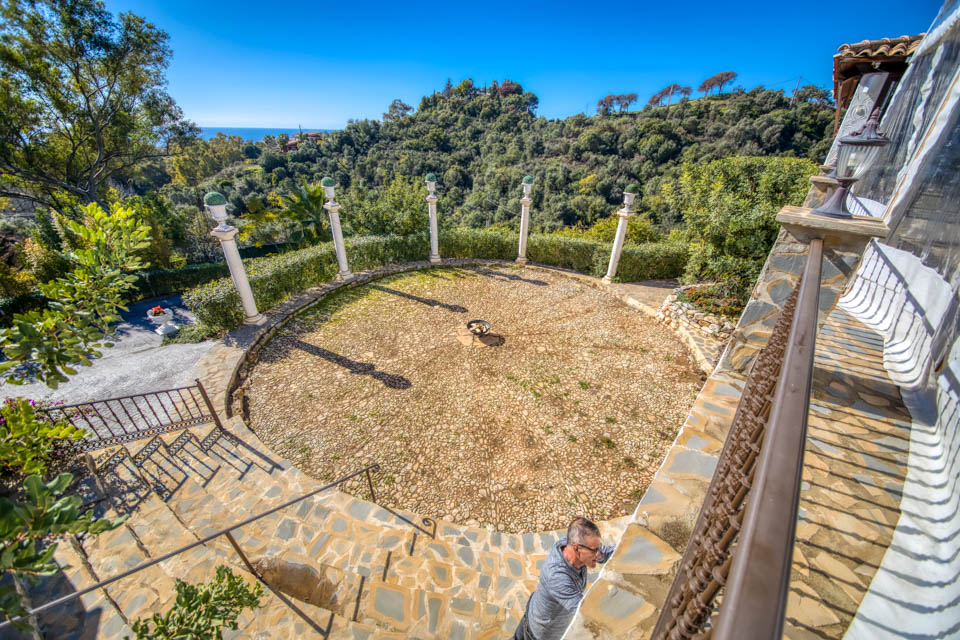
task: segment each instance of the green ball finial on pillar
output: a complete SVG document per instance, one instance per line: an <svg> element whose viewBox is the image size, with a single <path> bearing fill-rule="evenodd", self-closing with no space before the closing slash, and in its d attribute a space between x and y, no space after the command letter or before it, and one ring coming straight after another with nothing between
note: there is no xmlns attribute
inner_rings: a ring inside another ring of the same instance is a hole
<svg viewBox="0 0 960 640"><path fill-rule="evenodd" d="M525 184L531 184L531 186L534 182L533 176L527 175L522 179L522 183Z"/></svg>
<svg viewBox="0 0 960 640"><path fill-rule="evenodd" d="M221 193L217 192L208 192L204 197L204 203L206 206L225 205L227 202L225 198Z"/></svg>
<svg viewBox="0 0 960 640"><path fill-rule="evenodd" d="M639 194L640 188L638 184L634 183L629 183L623 192L627 193L631 193L636 195Z"/></svg>

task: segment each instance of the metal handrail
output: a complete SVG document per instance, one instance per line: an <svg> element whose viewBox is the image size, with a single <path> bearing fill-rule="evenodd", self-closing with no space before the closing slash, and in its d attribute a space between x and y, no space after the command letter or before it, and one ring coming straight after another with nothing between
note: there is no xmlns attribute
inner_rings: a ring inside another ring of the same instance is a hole
<svg viewBox="0 0 960 640"><path fill-rule="evenodd" d="M754 485L747 502L745 519L716 622L715 637L719 640L781 638L788 596L802 477L819 311L819 298L823 240L812 239L798 297L797 307L763 445L757 465Z"/></svg>
<svg viewBox="0 0 960 640"><path fill-rule="evenodd" d="M745 385L706 496L652 636L656 640L685 640L697 637L714 637L719 640L779 638L782 631L793 554L817 329L823 241L815 238L811 243L801 281L785 301L766 346L758 354Z"/></svg>
<svg viewBox="0 0 960 640"><path fill-rule="evenodd" d="M247 567L255 576L260 577L234 539L231 532L301 501L327 490L338 486L349 480L362 474L366 474L372 497L375 503L372 480L370 474L380 469L380 465L375 463L314 490L227 527L187 545L85 588L34 608L19 616L0 622L0 630L18 621L27 619L32 616L79 598L89 593L167 560L175 556L207 543L222 535L226 536Z"/></svg>

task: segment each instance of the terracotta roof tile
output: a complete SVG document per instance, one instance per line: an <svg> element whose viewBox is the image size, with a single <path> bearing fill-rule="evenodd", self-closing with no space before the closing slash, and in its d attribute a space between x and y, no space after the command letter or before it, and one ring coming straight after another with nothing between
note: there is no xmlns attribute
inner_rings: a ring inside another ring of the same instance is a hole
<svg viewBox="0 0 960 640"><path fill-rule="evenodd" d="M843 44L838 49L839 53L833 57L841 59L858 58L876 58L905 57L911 54L918 46L925 34L921 34L913 36L902 36L898 38L885 38L877 40L866 40L853 44Z"/></svg>

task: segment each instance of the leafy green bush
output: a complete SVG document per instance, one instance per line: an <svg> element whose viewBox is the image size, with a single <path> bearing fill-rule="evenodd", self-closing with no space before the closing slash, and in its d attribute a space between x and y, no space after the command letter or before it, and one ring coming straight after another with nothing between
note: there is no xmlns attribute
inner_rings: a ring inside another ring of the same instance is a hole
<svg viewBox="0 0 960 640"><path fill-rule="evenodd" d="M37 291L30 292L15 296L0 298L0 324L8 326L14 315L25 313L29 311L38 311L46 308L47 302L47 298Z"/></svg>
<svg viewBox="0 0 960 640"><path fill-rule="evenodd" d="M507 260L516 258L519 240L519 234L494 232L476 229L458 228L439 232L439 249L442 257L464 259L468 258L481 259L500 259Z"/></svg>
<svg viewBox="0 0 960 640"><path fill-rule="evenodd" d="M135 290L134 297L140 299L163 296L178 293L218 278L228 276L229 272L225 262L216 262L190 265L177 269L157 269L140 271L134 274L137 278L134 284Z"/></svg>
<svg viewBox="0 0 960 640"><path fill-rule="evenodd" d="M776 238L779 228L775 215L784 205L801 203L809 187L808 177L818 172L817 165L810 160L784 157L728 157L700 165L685 164L678 181L663 184L663 192L672 209L681 213L686 224L685 235L691 246L691 256L683 276L687 281L712 280L723 283L729 289L738 289L740 297L751 289Z"/></svg>
<svg viewBox="0 0 960 640"><path fill-rule="evenodd" d="M271 308L289 296L332 279L338 270L332 242L273 257L244 261L258 308L262 310ZM606 271L612 245L554 235L531 234L528 238L527 255L531 262L564 268L601 277ZM407 236L369 236L346 239L349 264L352 270L360 271L426 259L429 250L427 234ZM626 281L678 277L682 272L687 259L687 246L676 243L647 243L624 246L619 268L619 279ZM519 236L515 234L461 228L442 231L439 238L441 255L446 258L512 260L517 254ZM211 331L234 328L244 320L239 298L231 279L223 278L192 289L185 294L184 302Z"/></svg>
<svg viewBox="0 0 960 640"><path fill-rule="evenodd" d="M81 515L82 500L75 496L59 497L73 481L73 475L66 473L45 484L37 474L27 477L24 482L25 502L15 503L6 498L0 498L0 575L12 574L29 582L40 576L51 576L61 569L53 560L58 538L68 534L96 534L116 528L124 520L110 521L105 519L93 520L94 510L87 510ZM0 588L0 612L8 618L23 616L26 612L14 587L6 581ZM30 628L25 620L13 624L23 630Z"/></svg>
<svg viewBox="0 0 960 640"><path fill-rule="evenodd" d="M270 309L290 295L332 279L338 271L334 247L331 242L276 256L246 261L245 266L258 309ZM350 267L354 270L368 270L391 264L397 264L426 259L429 252L429 242L426 233L408 236L371 236L346 239ZM239 297L231 279L223 278L188 291L184 297L185 304L195 313L198 321L215 330L232 328L240 324L243 318Z"/></svg>
<svg viewBox="0 0 960 640"><path fill-rule="evenodd" d="M615 214L599 219L589 227L563 227L553 233L557 235L588 240L610 243L614 241L615 235L619 222L619 216ZM632 215L628 219L625 242L636 244L654 242L660 240L660 234L647 216L642 215Z"/></svg>
<svg viewBox="0 0 960 640"><path fill-rule="evenodd" d="M9 398L0 407L0 470L21 474L46 474L47 466L56 449L69 441L75 441L83 438L83 431L65 421L52 421L37 414L35 401L23 398Z"/></svg>
<svg viewBox="0 0 960 640"><path fill-rule="evenodd" d="M47 310L29 312L15 316L11 327L0 330L0 344L7 359L0 367L1 372L29 360L35 367L29 370L15 369L7 381L20 384L33 375L52 388L67 380L67 375L73 375L77 364L90 365L90 357L99 356L104 337L114 331L113 323L121 318L117 315L137 278L129 273L145 267L136 253L145 247L150 229L142 225L131 208L114 203L106 213L95 203L81 208L83 215L82 222L67 220L76 247L72 252L71 272L40 287L41 293L51 301Z"/></svg>
<svg viewBox="0 0 960 640"><path fill-rule="evenodd" d="M138 640L176 640L188 638L192 640L220 640L222 628L238 629L237 619L244 608L258 608L263 594L263 586L257 582L252 588L225 566L221 565L216 568L216 578L209 584L192 585L177 578L176 585L177 598L174 606L164 615L156 613L148 620L137 620L131 626Z"/></svg>

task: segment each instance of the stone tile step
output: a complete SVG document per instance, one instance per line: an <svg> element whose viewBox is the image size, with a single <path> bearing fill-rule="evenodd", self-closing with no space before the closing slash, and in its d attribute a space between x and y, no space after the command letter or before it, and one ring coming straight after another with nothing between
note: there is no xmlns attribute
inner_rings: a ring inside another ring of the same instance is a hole
<svg viewBox="0 0 960 640"><path fill-rule="evenodd" d="M410 589L378 580L365 581L363 592L356 607L356 621L368 625L375 625L385 630L405 633L409 637L420 637L425 638L476 637L478 633L501 629L508 624L508 617L515 619L521 615L528 594L523 596L520 604L513 603L508 607L451 595L447 592L438 592L421 589Z"/></svg>
<svg viewBox="0 0 960 640"><path fill-rule="evenodd" d="M119 640L133 633L117 610L100 589L82 596L78 599L38 615L42 637L70 640L93 637ZM37 606L95 584L95 580L85 568L80 556L67 539L58 544L53 560L63 569L54 576L42 580L39 584L27 587L32 605ZM28 640L31 636L13 630L0 634L4 638Z"/></svg>

